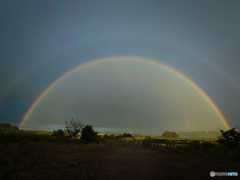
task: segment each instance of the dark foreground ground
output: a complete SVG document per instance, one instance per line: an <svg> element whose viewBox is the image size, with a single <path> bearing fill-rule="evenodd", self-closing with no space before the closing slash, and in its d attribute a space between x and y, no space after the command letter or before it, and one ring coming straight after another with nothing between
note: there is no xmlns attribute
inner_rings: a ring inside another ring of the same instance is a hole
<svg viewBox="0 0 240 180"><path fill-rule="evenodd" d="M11 151L20 151L21 155L16 155L16 152L12 152L16 159L13 158L13 165L1 166L2 176L5 179L61 179L74 179L99 179L119 180L155 179L206 179L210 178L210 171L221 172L236 172L240 173L240 163L231 161L215 160L204 158L200 158L168 151L160 151L149 149L145 149L139 146L114 147L98 144L81 145L77 144L67 144L31 143L31 144L19 149L18 144L10 144ZM238 179L239 177L215 177L212 179ZM7 171L12 173L7 174ZM7 176L4 177L4 172Z"/></svg>

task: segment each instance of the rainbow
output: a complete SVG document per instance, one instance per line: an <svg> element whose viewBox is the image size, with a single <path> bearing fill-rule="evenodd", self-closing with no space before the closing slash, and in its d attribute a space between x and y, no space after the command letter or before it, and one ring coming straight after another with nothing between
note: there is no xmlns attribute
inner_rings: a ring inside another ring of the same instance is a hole
<svg viewBox="0 0 240 180"><path fill-rule="evenodd" d="M20 123L19 124L19 128L21 128L22 127L24 123L37 105L43 98L55 85L59 83L66 78L71 74L81 69L86 68L94 64L116 60L124 59L125 60L149 61L173 73L182 78L188 83L197 89L207 100L215 110L219 116L222 121L222 122L227 129L231 129L231 128L227 121L219 109L210 97L191 79L182 73L173 68L162 63L158 61L152 59L140 57L132 56L122 56L124 57L118 56L120 57L112 57L99 59L95 60L82 64L75 68L67 72L61 76L48 86L33 103L24 115Z"/></svg>

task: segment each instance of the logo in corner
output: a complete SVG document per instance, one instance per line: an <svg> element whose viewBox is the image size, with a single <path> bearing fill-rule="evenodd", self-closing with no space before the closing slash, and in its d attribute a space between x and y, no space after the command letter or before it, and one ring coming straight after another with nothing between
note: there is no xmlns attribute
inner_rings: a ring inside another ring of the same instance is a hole
<svg viewBox="0 0 240 180"><path fill-rule="evenodd" d="M211 171L210 174L211 177L214 177L215 176L215 172L213 171Z"/></svg>

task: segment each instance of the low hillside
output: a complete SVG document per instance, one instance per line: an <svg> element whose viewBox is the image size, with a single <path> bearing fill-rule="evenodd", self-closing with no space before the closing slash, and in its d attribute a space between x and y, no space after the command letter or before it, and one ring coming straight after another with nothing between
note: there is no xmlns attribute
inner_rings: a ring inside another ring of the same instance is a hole
<svg viewBox="0 0 240 180"><path fill-rule="evenodd" d="M14 126L12 126L8 123L0 123L0 132L5 133L13 133L18 131L20 129L18 127Z"/></svg>

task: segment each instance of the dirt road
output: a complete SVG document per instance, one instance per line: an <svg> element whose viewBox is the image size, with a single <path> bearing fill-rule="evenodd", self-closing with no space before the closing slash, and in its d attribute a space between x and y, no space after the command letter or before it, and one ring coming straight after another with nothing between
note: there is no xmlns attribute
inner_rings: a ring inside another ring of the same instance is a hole
<svg viewBox="0 0 240 180"><path fill-rule="evenodd" d="M117 148L111 149L101 162L97 166L95 179L114 179L118 180L149 179L206 179L210 178L210 171L221 172L231 172L240 170L240 162L229 162L214 160L203 159L188 157L184 155L171 152L159 151L137 147L121 147ZM214 177L220 179L227 178L225 177Z"/></svg>
<svg viewBox="0 0 240 180"><path fill-rule="evenodd" d="M168 179L166 180L183 179L185 180L190 179L211 179L210 174L211 171L220 172L236 172L240 173L240 163L220 160L212 160L204 158L199 158L187 155L176 153L169 150L163 151L159 151L146 148L146 149L139 146L128 146L124 147L120 146L116 147L99 144L89 144L85 145L79 144L66 144L44 143L34 143L28 147L34 148L27 154L23 155L21 159L16 162L15 169L9 176L7 179L19 179L50 180L54 179L69 180L86 179L109 180L145 180ZM214 179L226 179L226 177L214 177ZM237 178L233 177L233 179L238 179L239 175ZM18 150L16 145L16 150Z"/></svg>

